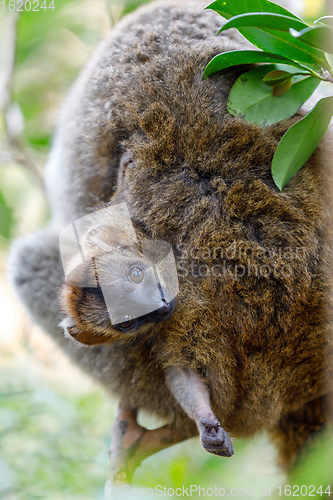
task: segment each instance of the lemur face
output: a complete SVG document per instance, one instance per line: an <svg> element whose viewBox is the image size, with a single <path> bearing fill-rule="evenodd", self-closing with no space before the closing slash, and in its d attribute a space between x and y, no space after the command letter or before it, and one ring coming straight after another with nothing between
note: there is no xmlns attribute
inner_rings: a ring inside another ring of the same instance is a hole
<svg viewBox="0 0 333 500"><path fill-rule="evenodd" d="M80 342L89 345L109 342L125 335L135 334L149 330L154 325L166 320L171 316L174 309L174 301L165 295L163 288L156 273L155 264L143 250L138 241L133 241L126 232L110 225L101 225L88 231L81 242L84 248L86 259L77 265L74 258L73 267L61 292L61 302L67 317L62 323L65 333Z"/></svg>

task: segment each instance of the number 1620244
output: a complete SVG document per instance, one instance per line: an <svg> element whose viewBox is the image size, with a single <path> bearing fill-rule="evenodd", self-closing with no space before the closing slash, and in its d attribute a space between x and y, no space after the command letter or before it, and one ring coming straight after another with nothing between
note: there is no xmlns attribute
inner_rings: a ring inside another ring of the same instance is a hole
<svg viewBox="0 0 333 500"><path fill-rule="evenodd" d="M54 0L49 1L45 0L0 0L0 6L2 6L2 10L6 12L18 12L31 11L36 12L50 10L54 11L55 9Z"/></svg>
<svg viewBox="0 0 333 500"><path fill-rule="evenodd" d="M277 488L279 496L304 497L316 497L326 495L329 497L331 496L331 490L330 486L324 487L326 486L304 485L283 485L285 486L280 485Z"/></svg>

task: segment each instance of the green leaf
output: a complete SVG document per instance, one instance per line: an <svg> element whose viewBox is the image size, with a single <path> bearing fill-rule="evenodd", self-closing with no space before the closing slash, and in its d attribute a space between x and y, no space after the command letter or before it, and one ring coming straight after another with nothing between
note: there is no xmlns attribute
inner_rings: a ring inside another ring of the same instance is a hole
<svg viewBox="0 0 333 500"><path fill-rule="evenodd" d="M296 60L311 69L317 71L322 67L330 69L324 53L320 50L314 48L292 37L289 32L285 32L274 29L268 29L264 31L255 27L243 27L238 29L241 34L257 47L267 52L278 54ZM274 13L297 19L302 22L300 19L285 9L273 3L266 0L217 0L207 7L214 10L227 19L241 14L250 13Z"/></svg>
<svg viewBox="0 0 333 500"><path fill-rule="evenodd" d="M282 70L274 70L268 73L267 73L263 79L264 83L267 85L272 86L281 85L281 84L286 82L287 81L291 78L292 79L295 74Z"/></svg>
<svg viewBox="0 0 333 500"><path fill-rule="evenodd" d="M292 85L293 79L292 77L289 78L280 84L274 85L272 94L274 98L275 97L279 97L283 95L290 89Z"/></svg>
<svg viewBox="0 0 333 500"><path fill-rule="evenodd" d="M264 31L256 28L240 28L239 30L241 34L257 47L267 52L274 53L288 58L298 62L310 69L318 72L321 68L330 69L324 52L308 45L301 41L292 37L290 33L274 30L268 30Z"/></svg>
<svg viewBox="0 0 333 500"><path fill-rule="evenodd" d="M286 9L274 3L267 0L216 0L204 8L213 10L219 14L227 19L240 14L249 13L256 13L260 12L273 13L287 16L296 19L300 19Z"/></svg>
<svg viewBox="0 0 333 500"><path fill-rule="evenodd" d="M282 138L274 155L272 165L272 173L275 184L281 190L300 169L314 152L326 132L333 114L333 97L326 97L317 102L314 108L303 118L291 127Z"/></svg>
<svg viewBox="0 0 333 500"><path fill-rule="evenodd" d="M333 26L333 16L324 16L314 21L314 24L321 23L325 24L329 26Z"/></svg>
<svg viewBox="0 0 333 500"><path fill-rule="evenodd" d="M291 17L279 14L262 12L258 12L256 13L247 13L239 15L233 17L222 26L218 33L230 28L249 27L254 27L264 29L273 29L288 32L290 28L297 30L302 30L307 28L310 26L303 22Z"/></svg>
<svg viewBox="0 0 333 500"><path fill-rule="evenodd" d="M255 68L248 72L241 75L237 80L231 90L228 101L228 111L233 115L239 116L243 117L246 121L253 122L261 126L267 125L271 125L294 115L302 104L308 99L321 81L312 76L294 76L295 81L288 92L280 97L273 96L272 89L263 82L264 76L269 72L280 68L273 65L266 65Z"/></svg>
<svg viewBox="0 0 333 500"><path fill-rule="evenodd" d="M327 58L327 59L332 69L333 67L333 55L329 53L326 54Z"/></svg>
<svg viewBox="0 0 333 500"><path fill-rule="evenodd" d="M299 32L292 28L290 30L290 34L294 37L313 47L316 47L326 52L333 53L333 43L332 45L333 30L326 26L317 26L304 29Z"/></svg>
<svg viewBox="0 0 333 500"><path fill-rule="evenodd" d="M218 71L234 66L243 64L266 63L281 63L300 68L306 71L305 67L285 57L274 54L261 51L251 50L237 50L222 53L216 56L209 62L204 71L203 75L203 79Z"/></svg>

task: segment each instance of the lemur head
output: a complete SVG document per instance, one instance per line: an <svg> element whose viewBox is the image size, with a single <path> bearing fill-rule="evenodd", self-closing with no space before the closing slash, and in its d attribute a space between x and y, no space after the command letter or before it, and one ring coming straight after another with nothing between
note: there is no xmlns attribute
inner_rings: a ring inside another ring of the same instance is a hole
<svg viewBox="0 0 333 500"><path fill-rule="evenodd" d="M161 282L161 276L156 270L156 262L146 249L147 245L132 237L119 227L104 224L88 230L80 244L85 257L83 261L78 255L73 258L71 263L72 271L67 275L67 279L61 291L61 301L63 309L67 317L61 322L66 334L81 343L91 345L108 342L146 331L151 330L152 326L168 319L172 314L174 307L174 300L170 296Z"/></svg>

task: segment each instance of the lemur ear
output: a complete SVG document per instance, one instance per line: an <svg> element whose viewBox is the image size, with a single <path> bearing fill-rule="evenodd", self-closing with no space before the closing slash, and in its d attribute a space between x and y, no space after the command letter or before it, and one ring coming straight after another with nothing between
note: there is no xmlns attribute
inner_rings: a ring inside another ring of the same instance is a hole
<svg viewBox="0 0 333 500"><path fill-rule="evenodd" d="M101 225L97 227L92 229L87 233L86 237L87 241L90 245L98 247L117 248L129 247L135 245L136 241L129 235L123 230L115 226L105 225Z"/></svg>
<svg viewBox="0 0 333 500"><path fill-rule="evenodd" d="M82 330L78 328L73 321L69 318L65 318L59 325L63 328L65 337L75 341L81 344L90 346L94 345L98 345L106 343L110 340L107 336L100 334L95 334L88 330Z"/></svg>

